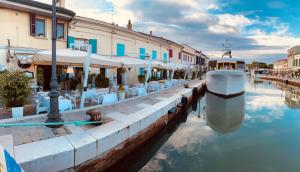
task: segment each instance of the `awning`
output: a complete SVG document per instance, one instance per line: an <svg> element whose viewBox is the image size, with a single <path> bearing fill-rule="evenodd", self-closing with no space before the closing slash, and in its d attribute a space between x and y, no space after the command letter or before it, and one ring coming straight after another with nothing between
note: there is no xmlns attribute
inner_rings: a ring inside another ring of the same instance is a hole
<svg viewBox="0 0 300 172"><path fill-rule="evenodd" d="M161 61L160 61L155 60L151 61L153 69L154 68L165 69L169 69L169 70L174 68L174 65L170 63L165 63Z"/></svg>
<svg viewBox="0 0 300 172"><path fill-rule="evenodd" d="M21 54L17 54L15 55L22 65L23 64L29 64L33 62L33 55Z"/></svg>
<svg viewBox="0 0 300 172"><path fill-rule="evenodd" d="M146 68L148 65L148 60L143 60L136 58L123 56L121 57L113 57L113 59L121 63L123 67L128 68Z"/></svg>
<svg viewBox="0 0 300 172"><path fill-rule="evenodd" d="M73 66L71 65L78 66L83 66L86 55L87 57L87 52L83 51L68 49L58 49L56 52L56 58L57 64L62 63L60 64L68 65ZM91 54L91 57L90 62L91 66L96 66L110 68L117 68L122 66L122 63L119 62L111 58L94 54ZM33 58L33 62L36 64L51 64L52 60L52 51L41 51L43 52L38 52Z"/></svg>

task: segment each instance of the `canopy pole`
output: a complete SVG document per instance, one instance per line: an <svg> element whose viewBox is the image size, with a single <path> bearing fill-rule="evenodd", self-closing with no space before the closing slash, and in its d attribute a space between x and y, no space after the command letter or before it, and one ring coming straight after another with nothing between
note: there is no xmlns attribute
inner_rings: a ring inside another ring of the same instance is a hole
<svg viewBox="0 0 300 172"><path fill-rule="evenodd" d="M91 47L90 45L86 45L88 46L87 51L87 55L85 59L84 66L84 80L82 94L80 104L80 108L84 108L85 96L85 95L87 91L87 84L89 72L90 65L91 51Z"/></svg>
<svg viewBox="0 0 300 172"><path fill-rule="evenodd" d="M190 69L190 64L188 64L188 66L185 72L184 80L186 80L188 73L189 67Z"/></svg>
<svg viewBox="0 0 300 172"><path fill-rule="evenodd" d="M175 69L173 68L171 76L171 81L174 77Z"/></svg>
<svg viewBox="0 0 300 172"><path fill-rule="evenodd" d="M148 63L147 73L145 81L145 85L144 83L145 87L146 91L147 91L148 86L148 82L147 82L150 77L151 77L152 65L151 67L152 62L152 58L147 54L146 53L146 58L149 58Z"/></svg>

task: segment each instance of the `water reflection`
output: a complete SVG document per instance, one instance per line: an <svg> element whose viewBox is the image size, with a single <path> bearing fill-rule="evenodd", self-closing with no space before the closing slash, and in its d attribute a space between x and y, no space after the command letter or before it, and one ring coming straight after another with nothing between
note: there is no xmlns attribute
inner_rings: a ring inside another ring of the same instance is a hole
<svg viewBox="0 0 300 172"><path fill-rule="evenodd" d="M244 94L233 98L227 99L222 98L214 95L210 93L206 93L206 106L205 108L207 121L210 127L214 130L220 133L225 134L232 132L241 126L242 123L244 119L245 109L245 105Z"/></svg>
<svg viewBox="0 0 300 172"><path fill-rule="evenodd" d="M289 108L298 109L300 108L300 89L296 87L295 87L280 83L273 83L276 87L284 92L285 98L285 103Z"/></svg>

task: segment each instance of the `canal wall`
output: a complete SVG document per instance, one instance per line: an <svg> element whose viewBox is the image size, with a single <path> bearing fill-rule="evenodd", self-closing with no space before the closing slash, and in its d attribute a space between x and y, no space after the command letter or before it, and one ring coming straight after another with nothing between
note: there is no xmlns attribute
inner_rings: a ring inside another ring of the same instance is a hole
<svg viewBox="0 0 300 172"><path fill-rule="evenodd" d="M70 171L108 171L125 158L134 154L137 149L141 147L170 123L186 113L187 109L197 104L199 98L204 95L206 88L205 81L196 80L188 82L190 88L185 88L181 85L141 97L105 107L97 107L103 114L106 118L110 118L110 122L105 122L103 125L86 128L75 126L64 126L72 133L59 136L52 136L50 129L45 127L33 128L22 128L18 130L14 128L0 130L0 137L5 134L9 134L10 130L12 131L9 136L14 142L9 145L16 160L25 171L35 172ZM85 115L85 111L80 113L74 111L62 115L65 121L69 120L80 119ZM44 121L47 116L41 115L38 119L35 117L27 117L26 122ZM20 138L27 143L18 142ZM15 122L15 120L9 120L5 122Z"/></svg>
<svg viewBox="0 0 300 172"><path fill-rule="evenodd" d="M136 134L130 137L120 144L112 148L98 157L88 161L73 168L73 170L81 172L100 171L115 171L117 170L122 171L122 169L118 169L115 165L121 162L129 156L134 156L135 151L139 149L145 145L150 140L161 131L168 126L171 122L175 121L184 116L187 116L187 110L194 105L198 103L200 97L204 96L206 88L207 87L203 84L197 86L192 89L188 89L186 93L181 96L177 96L173 98L173 101L170 101L164 105L161 109L156 110L155 112L158 116L153 114L156 119L152 119L148 127L146 127Z"/></svg>
<svg viewBox="0 0 300 172"><path fill-rule="evenodd" d="M274 81L282 83L293 86L298 87L300 87L300 81L298 81L294 79L288 79L276 77L268 76L262 76L264 77L260 77L260 79L265 80Z"/></svg>

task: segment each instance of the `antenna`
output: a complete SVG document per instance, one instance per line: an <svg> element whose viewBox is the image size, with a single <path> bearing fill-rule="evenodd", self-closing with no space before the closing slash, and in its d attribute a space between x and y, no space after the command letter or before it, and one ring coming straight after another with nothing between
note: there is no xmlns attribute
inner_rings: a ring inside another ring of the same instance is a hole
<svg viewBox="0 0 300 172"><path fill-rule="evenodd" d="M231 51L232 50L232 46L229 41L230 40L226 39L226 42L222 44L225 52Z"/></svg>
<svg viewBox="0 0 300 172"><path fill-rule="evenodd" d="M224 48L224 52L226 52L222 55L222 59L224 56L229 56L229 58L232 58L231 51L232 53L232 46L229 41L230 40L226 39L226 42L222 44L223 48Z"/></svg>

